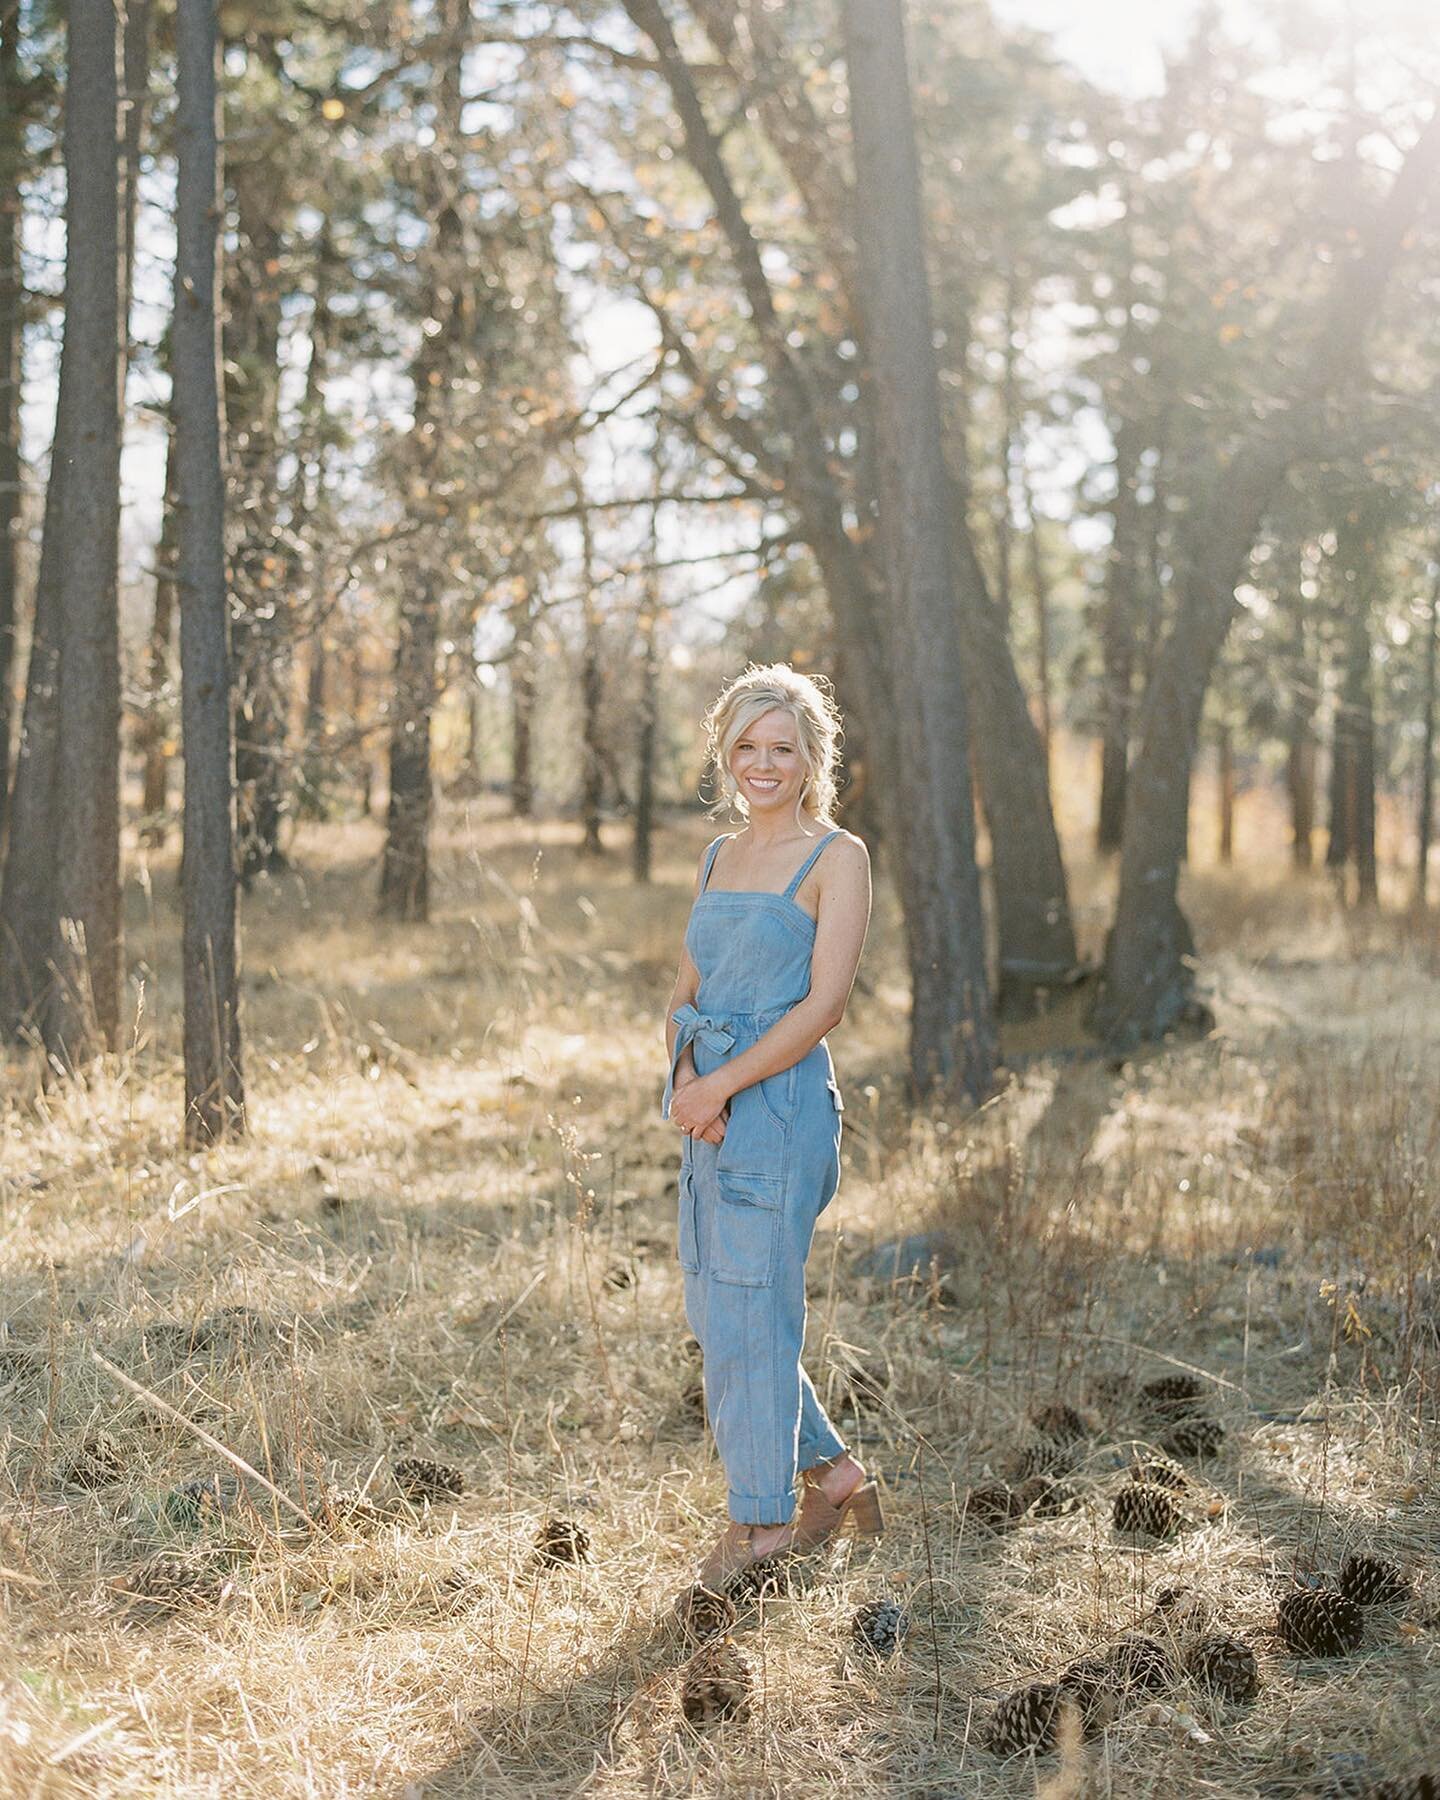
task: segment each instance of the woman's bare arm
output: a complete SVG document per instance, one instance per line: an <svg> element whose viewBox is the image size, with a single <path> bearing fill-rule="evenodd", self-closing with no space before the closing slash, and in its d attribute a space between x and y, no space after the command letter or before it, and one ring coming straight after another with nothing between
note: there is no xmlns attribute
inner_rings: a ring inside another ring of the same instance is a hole
<svg viewBox="0 0 1440 1800"><path fill-rule="evenodd" d="M682 941L680 960L666 1015L665 1035L667 1066L673 1058L674 1040L678 1030L672 1015L682 1006L693 1002L698 992L700 975ZM687 1044L675 1065L673 1088L677 1091L698 1076L694 1065L691 1045ZM725 1116L724 1112L706 1128L695 1134L717 1144L723 1139ZM692 901L699 894L704 862L703 852L692 885Z"/></svg>

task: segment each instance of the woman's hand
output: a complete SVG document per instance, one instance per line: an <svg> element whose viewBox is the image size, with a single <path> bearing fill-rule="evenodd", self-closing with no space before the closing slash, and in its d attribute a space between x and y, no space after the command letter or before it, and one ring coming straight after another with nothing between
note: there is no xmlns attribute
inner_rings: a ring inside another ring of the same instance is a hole
<svg viewBox="0 0 1440 1800"><path fill-rule="evenodd" d="M670 1106L670 1120L688 1134L717 1144L723 1140L725 1120L728 1116L729 1096L715 1075L703 1077L696 1076L673 1087Z"/></svg>

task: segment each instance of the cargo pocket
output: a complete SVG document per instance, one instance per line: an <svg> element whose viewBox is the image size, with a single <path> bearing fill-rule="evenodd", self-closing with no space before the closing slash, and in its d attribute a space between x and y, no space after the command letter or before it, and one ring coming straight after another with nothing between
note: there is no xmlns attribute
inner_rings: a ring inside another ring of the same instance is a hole
<svg viewBox="0 0 1440 1800"><path fill-rule="evenodd" d="M782 1132L787 1132L794 1118L796 1107L797 1065L793 1065L754 1084L763 1106L772 1123Z"/></svg>
<svg viewBox="0 0 1440 1800"><path fill-rule="evenodd" d="M732 1096L730 1114L717 1158L717 1173L738 1182L780 1185L778 1172L786 1168L791 1126L776 1119L761 1090L761 1084L752 1084Z"/></svg>
<svg viewBox="0 0 1440 1800"><path fill-rule="evenodd" d="M690 1274L699 1273L699 1261L693 1162L687 1157L682 1164L679 1180L678 1230L678 1261L683 1272Z"/></svg>
<svg viewBox="0 0 1440 1800"><path fill-rule="evenodd" d="M718 1197L712 1224L711 1273L716 1282L760 1288L773 1285L781 1226L783 1190L779 1178L734 1173L717 1171Z"/></svg>

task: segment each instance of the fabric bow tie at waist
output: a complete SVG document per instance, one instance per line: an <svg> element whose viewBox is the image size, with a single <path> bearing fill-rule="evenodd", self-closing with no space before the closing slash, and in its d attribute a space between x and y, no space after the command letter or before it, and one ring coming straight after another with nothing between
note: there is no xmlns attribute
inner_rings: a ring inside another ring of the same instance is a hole
<svg viewBox="0 0 1440 1800"><path fill-rule="evenodd" d="M696 1037L710 1049L722 1055L731 1050L736 1042L735 1034L715 1017L700 1013L693 1004L687 1003L671 1015L679 1028L676 1035L670 1068L662 1101L662 1118L668 1119L676 1065L682 1052Z"/></svg>

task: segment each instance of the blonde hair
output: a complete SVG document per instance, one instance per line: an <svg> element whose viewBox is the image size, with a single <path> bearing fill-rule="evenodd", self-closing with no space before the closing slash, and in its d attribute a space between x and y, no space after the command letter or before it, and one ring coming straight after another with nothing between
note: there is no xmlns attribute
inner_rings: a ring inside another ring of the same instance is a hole
<svg viewBox="0 0 1440 1800"><path fill-rule="evenodd" d="M807 774L797 804L797 826L800 808L808 802L810 812L818 818L832 818L838 797L836 775L839 767L843 725L828 677L805 675L784 662L765 665L751 664L723 688L704 715L707 753L719 790L710 810L717 814L725 805L747 817L750 809L730 770L730 757L736 743L763 714L778 708L789 715Z"/></svg>

